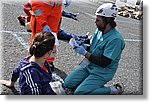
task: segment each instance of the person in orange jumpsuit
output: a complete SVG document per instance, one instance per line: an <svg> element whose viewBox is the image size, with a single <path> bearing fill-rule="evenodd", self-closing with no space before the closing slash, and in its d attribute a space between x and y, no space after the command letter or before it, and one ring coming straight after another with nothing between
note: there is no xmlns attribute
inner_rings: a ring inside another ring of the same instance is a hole
<svg viewBox="0 0 150 102"><path fill-rule="evenodd" d="M21 17L20 15L18 18L20 24L25 26L25 22L30 22L30 27L29 31L32 31L32 34L30 40L30 46L32 43L32 41L36 33L43 31L54 32L57 36L59 31L62 33L60 34L59 34L58 38L62 39L62 35L63 37L63 39L68 40L72 37L72 34L67 33L63 31L60 27L62 16L63 15L65 17L71 18L75 20L77 20L76 18L77 14L69 13L62 11L62 0L29 0L29 2L25 4L24 5L24 12L28 15L26 19L24 20L27 20L22 22ZM52 61L53 62L54 61L56 53L56 45L53 53L47 60L49 62L53 65ZM71 1L72 0L66 0L64 4L65 6L66 7L70 5Z"/></svg>
<svg viewBox="0 0 150 102"><path fill-rule="evenodd" d="M52 32L57 36L59 29L60 31L60 27L62 16L62 0L32 0L29 2L31 5L32 10L29 12L31 13L30 26L32 33L30 40L30 44L31 46L34 37L36 33L38 33L42 31ZM48 62L52 64L55 59L56 51L56 44L53 51L53 54L48 57L47 60Z"/></svg>

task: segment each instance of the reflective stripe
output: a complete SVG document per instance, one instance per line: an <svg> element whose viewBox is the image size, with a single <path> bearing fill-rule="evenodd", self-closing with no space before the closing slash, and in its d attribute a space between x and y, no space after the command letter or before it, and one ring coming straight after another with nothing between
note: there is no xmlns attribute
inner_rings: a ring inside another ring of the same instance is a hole
<svg viewBox="0 0 150 102"><path fill-rule="evenodd" d="M43 3L47 4L51 6L58 6L62 4L62 0L43 0Z"/></svg>
<svg viewBox="0 0 150 102"><path fill-rule="evenodd" d="M31 9L30 7L26 7L25 5L24 9L28 10L32 10Z"/></svg>
<svg viewBox="0 0 150 102"><path fill-rule="evenodd" d="M34 15L34 12L31 10L29 11L31 15Z"/></svg>
<svg viewBox="0 0 150 102"><path fill-rule="evenodd" d="M41 16L43 13L43 11L39 9L37 10L35 10L33 11L35 16Z"/></svg>

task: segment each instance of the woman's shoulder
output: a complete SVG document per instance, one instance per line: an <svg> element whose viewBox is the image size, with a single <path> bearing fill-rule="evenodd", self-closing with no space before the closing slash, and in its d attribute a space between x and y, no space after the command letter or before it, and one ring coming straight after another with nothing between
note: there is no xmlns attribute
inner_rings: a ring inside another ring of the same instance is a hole
<svg viewBox="0 0 150 102"><path fill-rule="evenodd" d="M26 62L26 66L25 64L21 69L21 71L27 70L28 69L34 71L38 71L39 67L35 62L28 62L27 64Z"/></svg>

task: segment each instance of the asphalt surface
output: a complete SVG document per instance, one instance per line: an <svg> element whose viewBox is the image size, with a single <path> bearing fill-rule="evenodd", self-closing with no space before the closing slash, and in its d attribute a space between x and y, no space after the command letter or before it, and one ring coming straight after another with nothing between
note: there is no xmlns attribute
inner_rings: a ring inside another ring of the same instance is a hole
<svg viewBox="0 0 150 102"><path fill-rule="evenodd" d="M116 20L117 24L117 29L121 32L124 37L126 42L126 46L123 52L122 57L119 64L119 67L115 76L112 81L108 82L107 86L108 85L111 85L115 83L123 83L125 89L123 93L125 95L142 95L143 93L143 41L143 36L142 29L143 25L142 21L129 18L122 17L118 16ZM8 79L11 77L12 71L14 68L18 66L20 60L25 57L28 53L27 48L28 50L28 43L30 35L30 33L26 32L26 30L24 27L20 26L18 21L17 20L17 16L21 15L25 15L22 9L22 4L26 2L25 1L21 1L17 0L19 1L1 1L1 12L2 10L1 19L2 23L0 32L1 48L2 55L1 56L1 66L0 64L1 72L1 79ZM64 8L65 11L79 13L78 17L79 21L80 22L76 21L63 17L62 23L61 27L65 30L72 33L80 35L84 35L88 32L92 35L96 28L95 23L95 17L94 15L95 11L99 5L98 3L94 3L90 1L85 2L77 0L75 0L69 8ZM58 54L56 58L55 65L59 74L64 78L68 74L73 70L75 69L75 66L77 66L83 58L82 56L75 53L74 52L71 47L66 42L60 41L60 45L58 48ZM8 95L18 94L19 89L18 87L18 83L16 83L14 89L10 89L0 84L1 90L0 94L7 95Z"/></svg>

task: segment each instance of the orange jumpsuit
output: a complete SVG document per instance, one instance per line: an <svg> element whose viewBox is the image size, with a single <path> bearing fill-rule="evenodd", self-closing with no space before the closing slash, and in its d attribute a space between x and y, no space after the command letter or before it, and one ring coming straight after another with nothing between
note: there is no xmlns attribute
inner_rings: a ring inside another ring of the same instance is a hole
<svg viewBox="0 0 150 102"><path fill-rule="evenodd" d="M53 32L57 34L58 34L59 29L60 31L60 27L62 16L62 0L31 0L30 4L31 4L32 11L29 13L31 13L30 26L32 33L30 40L30 44L32 44L32 41L36 33L43 31L43 27L46 25L48 25L52 31ZM53 62L55 58L53 57L55 56L56 52L56 45L54 48L55 51L53 53L54 55L50 55L52 56L48 57L47 61L49 62Z"/></svg>

